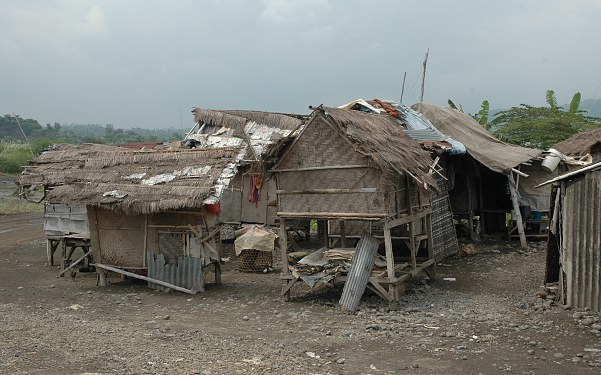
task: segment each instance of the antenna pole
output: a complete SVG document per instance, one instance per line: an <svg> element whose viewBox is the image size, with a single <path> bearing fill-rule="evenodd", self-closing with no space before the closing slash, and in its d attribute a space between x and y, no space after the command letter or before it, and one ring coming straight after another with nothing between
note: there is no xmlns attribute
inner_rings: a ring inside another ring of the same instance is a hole
<svg viewBox="0 0 601 375"><path fill-rule="evenodd" d="M426 69L429 52L429 47L425 55L425 58L423 64L423 72L421 85L421 89L420 102L423 102L424 92L425 77L426 73Z"/></svg>
<svg viewBox="0 0 601 375"><path fill-rule="evenodd" d="M13 113L13 117L14 117L23 135L25 140L26 141L30 152L33 158L35 156L31 147L31 145L20 123L17 116L14 115L14 113Z"/></svg>
<svg viewBox="0 0 601 375"><path fill-rule="evenodd" d="M404 93L406 78L406 73L405 71L403 78L401 94L399 104L402 104Z"/></svg>

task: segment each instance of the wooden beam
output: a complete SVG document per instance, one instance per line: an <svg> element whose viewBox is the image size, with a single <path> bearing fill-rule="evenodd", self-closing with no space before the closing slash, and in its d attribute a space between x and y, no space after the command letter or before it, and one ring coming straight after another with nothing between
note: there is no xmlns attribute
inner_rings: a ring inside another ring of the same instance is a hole
<svg viewBox="0 0 601 375"><path fill-rule="evenodd" d="M414 214L408 215L395 219L387 221L384 225L389 229L420 219L431 213L432 211L431 206L418 212Z"/></svg>
<svg viewBox="0 0 601 375"><path fill-rule="evenodd" d="M136 278L160 285L189 294L196 294L197 292L196 290L184 288L170 283L140 275L117 268L102 264L96 263L91 265L109 271L118 273L135 278Z"/></svg>
<svg viewBox="0 0 601 375"><path fill-rule="evenodd" d="M529 175L525 173L518 170L519 169L512 168L511 171L523 177L529 177Z"/></svg>
<svg viewBox="0 0 601 375"><path fill-rule="evenodd" d="M66 272L74 267L78 264L93 252L90 250L78 259L68 267L63 270L59 273L59 276L63 275Z"/></svg>

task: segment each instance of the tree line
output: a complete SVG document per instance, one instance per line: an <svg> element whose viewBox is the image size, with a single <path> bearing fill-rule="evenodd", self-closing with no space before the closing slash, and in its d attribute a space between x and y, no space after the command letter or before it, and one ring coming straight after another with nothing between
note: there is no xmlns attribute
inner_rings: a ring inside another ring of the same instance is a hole
<svg viewBox="0 0 601 375"><path fill-rule="evenodd" d="M73 144L88 143L113 144L140 142L162 142L182 139L183 131L174 128L158 129L145 129L141 128L123 129L116 128L112 125L84 124L69 124L63 125L59 123L41 125L36 119L26 119L19 116L5 115L0 117L0 174L16 174L20 172L22 167L33 157L38 155L52 144L62 144L69 143Z"/></svg>
<svg viewBox="0 0 601 375"><path fill-rule="evenodd" d="M532 148L547 149L579 132L587 131L594 128L601 127L601 118L588 115L585 111L580 109L581 99L581 94L577 92L573 96L571 101L567 108L558 105L554 90L547 90L546 99L547 106L537 107L526 104L522 104L498 112L491 117L489 113L489 104L487 100L483 101L480 111L472 117L499 139L509 143ZM463 112L462 106L456 106L450 98L448 102L450 106Z"/></svg>

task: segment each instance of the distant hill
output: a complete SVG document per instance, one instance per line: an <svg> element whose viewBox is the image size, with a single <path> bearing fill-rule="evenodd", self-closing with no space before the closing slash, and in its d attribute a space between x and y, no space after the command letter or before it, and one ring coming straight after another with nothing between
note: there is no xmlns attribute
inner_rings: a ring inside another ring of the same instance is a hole
<svg viewBox="0 0 601 375"><path fill-rule="evenodd" d="M579 108L584 111L586 111L589 116L596 117L601 117L601 99L584 99L586 100L582 100ZM570 106L568 105L564 105L563 108L567 108Z"/></svg>

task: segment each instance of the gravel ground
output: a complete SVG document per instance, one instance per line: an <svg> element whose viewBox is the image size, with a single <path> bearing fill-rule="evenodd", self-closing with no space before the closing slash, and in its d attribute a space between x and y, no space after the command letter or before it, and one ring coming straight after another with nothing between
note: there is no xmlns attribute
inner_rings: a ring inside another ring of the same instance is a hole
<svg viewBox="0 0 601 375"><path fill-rule="evenodd" d="M431 282L423 276L412 279L398 311L389 311L386 303L375 296L365 295L357 314L351 315L339 307L340 288L312 294L301 288L293 290L293 302L282 302L279 296L281 284L277 273L250 274L229 270L224 273L222 285L209 285L206 293L191 295L153 291L137 280L124 280L113 275L107 288L97 287L95 274L79 273L74 277L57 278L58 270L46 264L43 237L23 242L13 229L3 232L18 220L18 216L0 218L0 374L247 374L491 374L508 372L522 374L597 374L601 372L601 323L599 314L583 310L565 310L553 302L552 296L539 297L544 270L544 243L531 243L530 251L518 252L516 243L489 240L476 244L477 254L471 257L456 257L445 260L438 268L438 281Z"/></svg>

